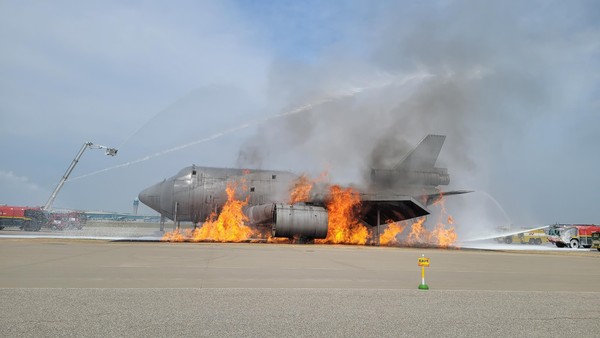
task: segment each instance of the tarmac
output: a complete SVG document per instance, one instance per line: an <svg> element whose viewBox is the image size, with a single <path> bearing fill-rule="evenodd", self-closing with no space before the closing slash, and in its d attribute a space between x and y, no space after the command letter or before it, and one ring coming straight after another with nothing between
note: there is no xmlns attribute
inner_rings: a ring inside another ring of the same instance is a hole
<svg viewBox="0 0 600 338"><path fill-rule="evenodd" d="M567 251L559 252L419 249L351 246L265 244L124 242L101 240L40 238L0 238L0 303L5 306L0 321L0 337L52 336L261 336L362 337L483 336L494 337L517 336L564 336L597 337L600 330L600 251ZM431 260L431 266L426 269L426 282L431 290L417 290L422 275L416 261L423 254Z"/></svg>

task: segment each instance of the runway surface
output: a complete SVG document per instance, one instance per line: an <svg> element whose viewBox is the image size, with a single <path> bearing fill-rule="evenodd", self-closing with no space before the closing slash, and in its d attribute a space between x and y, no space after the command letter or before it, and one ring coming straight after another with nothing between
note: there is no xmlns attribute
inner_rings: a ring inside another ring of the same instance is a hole
<svg viewBox="0 0 600 338"><path fill-rule="evenodd" d="M0 243L0 304L7 304L0 323L0 337L42 336L411 336L551 336L574 335L584 337L596 337L600 329L600 253L591 251L510 252L308 245L113 242L97 240L1 238ZM416 259L423 253L432 260L426 271L426 281L431 289L426 291L417 290L421 274Z"/></svg>

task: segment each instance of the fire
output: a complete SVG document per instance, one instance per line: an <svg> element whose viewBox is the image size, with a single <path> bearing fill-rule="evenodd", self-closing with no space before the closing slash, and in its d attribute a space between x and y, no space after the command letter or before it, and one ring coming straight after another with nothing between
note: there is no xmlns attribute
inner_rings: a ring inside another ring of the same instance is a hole
<svg viewBox="0 0 600 338"><path fill-rule="evenodd" d="M435 228L432 232L432 236L437 240L437 244L441 247L445 248L455 243L457 239L457 235L455 232L453 227L449 229L445 229L444 224L438 223Z"/></svg>
<svg viewBox="0 0 600 338"><path fill-rule="evenodd" d="M380 245L395 245L399 244L399 242L397 238L397 235L403 232L405 228L405 226L398 222L394 222L396 223L389 223L387 228L385 230L380 236Z"/></svg>
<svg viewBox="0 0 600 338"><path fill-rule="evenodd" d="M290 195L290 204L293 204L301 202L305 202L309 200L310 192L312 190L313 184L306 175L302 175L295 182Z"/></svg>
<svg viewBox="0 0 600 338"><path fill-rule="evenodd" d="M412 224L411 231L407 238L407 242L412 245L416 244L420 244L424 242L429 242L429 238L430 238L429 234L427 230L424 226L424 222L426 221L426 217L423 217L416 220L416 222Z"/></svg>
<svg viewBox="0 0 600 338"><path fill-rule="evenodd" d="M246 241L258 236L269 243L290 243L295 241L285 238L272 238L270 232L255 230L247 226L248 217L244 214L243 209L247 204L249 200L237 200L234 196L239 183L229 183L226 188L227 200L219 214L212 213L200 228L193 230L189 229L182 231L176 230L163 236L162 241L177 242L189 241L194 242L206 241L229 242L237 242ZM320 244L349 244L364 245L369 241L371 234L367 228L360 220L358 216L361 205L359 192L351 188L344 188L337 185L331 185L327 195L326 206L329 218L327 235L325 239L314 241ZM447 214L444 204L444 197L441 193L439 198L432 204L440 207L441 214L436 226L431 231L425 228L426 217L416 219L410 227L408 222L391 222L379 238L380 245L397 245L401 242L411 245L432 245L443 247L453 246L457 239L453 218ZM309 201L311 191L316 181L312 181L304 175L298 178L292 189L290 197L290 204ZM398 240L397 236L410 228L410 231L404 240ZM245 181L241 180L242 190L245 190Z"/></svg>
<svg viewBox="0 0 600 338"><path fill-rule="evenodd" d="M179 230L174 230L173 232L165 233L161 240L164 241L177 242L181 242L185 240L184 236L181 234Z"/></svg>
<svg viewBox="0 0 600 338"><path fill-rule="evenodd" d="M288 238L283 238L273 237L269 235L267 238L267 243L280 244L288 244L293 243L293 240L292 240Z"/></svg>
<svg viewBox="0 0 600 338"><path fill-rule="evenodd" d="M410 245L435 245L441 247L446 248L454 244L457 239L457 235L453 226L454 222L452 216L448 215L444 205L444 200L443 195L440 194L440 198L432 204L440 207L440 218L433 230L429 231L424 226L426 219L425 217L419 219L412 225L411 230L407 238L407 243ZM445 216L446 222L442 222Z"/></svg>
<svg viewBox="0 0 600 338"><path fill-rule="evenodd" d="M360 200L358 192L350 188L342 188L336 185L330 186L329 199L327 206L329 217L327 238L320 240L316 240L315 243L326 244L357 244L364 245L370 237L369 233L366 227L358 221L356 216L357 210L360 206Z"/></svg>
<svg viewBox="0 0 600 338"><path fill-rule="evenodd" d="M445 200L444 195L440 193L440 197L433 204L440 206L440 217L434 230L433 231L433 236L437 241L437 245L445 248L455 243L457 239L457 235L455 231L454 225L454 219L448 213L445 207ZM446 219L446 224L443 223L444 216Z"/></svg>
<svg viewBox="0 0 600 338"><path fill-rule="evenodd" d="M323 186L319 184L328 182L329 178L327 171L323 171L316 179L311 179L306 175L302 175L296 179L291 188L289 204L294 204L302 202L308 202L311 197L311 192L314 190L320 191Z"/></svg>
<svg viewBox="0 0 600 338"><path fill-rule="evenodd" d="M232 242L239 242L248 240L255 232L245 224L249 220L242 210L247 203L247 200L244 201L236 200L235 195L237 184L231 183L227 185L226 191L228 199L218 217L214 213L210 215L201 228L186 231L182 234L177 230L171 233L166 233L161 240L170 242L189 241L196 242L203 241Z"/></svg>

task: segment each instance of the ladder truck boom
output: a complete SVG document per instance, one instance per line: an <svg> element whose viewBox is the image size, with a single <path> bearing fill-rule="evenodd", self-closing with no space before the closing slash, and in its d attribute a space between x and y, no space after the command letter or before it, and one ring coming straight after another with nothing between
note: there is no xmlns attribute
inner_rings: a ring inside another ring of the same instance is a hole
<svg viewBox="0 0 600 338"><path fill-rule="evenodd" d="M85 142L69 166L48 200L44 206L42 210L50 210L55 199L58 193L79 161L86 149L105 149L105 155L115 156L118 150L117 149L95 144L91 142Z"/></svg>

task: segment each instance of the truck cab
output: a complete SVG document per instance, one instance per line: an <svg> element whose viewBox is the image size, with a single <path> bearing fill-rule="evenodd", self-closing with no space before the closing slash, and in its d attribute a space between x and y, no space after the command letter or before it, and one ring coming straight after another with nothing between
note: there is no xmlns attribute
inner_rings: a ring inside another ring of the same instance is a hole
<svg viewBox="0 0 600 338"><path fill-rule="evenodd" d="M600 250L600 232L595 232L591 234L592 240L592 248L596 248L599 252Z"/></svg>

